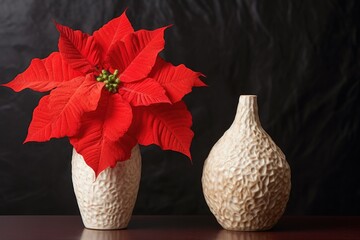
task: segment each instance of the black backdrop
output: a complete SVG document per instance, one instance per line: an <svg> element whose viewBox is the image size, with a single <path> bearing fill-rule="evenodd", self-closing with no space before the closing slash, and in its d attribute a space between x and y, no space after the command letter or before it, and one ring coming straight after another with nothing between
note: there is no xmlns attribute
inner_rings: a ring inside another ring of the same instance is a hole
<svg viewBox="0 0 360 240"><path fill-rule="evenodd" d="M58 35L51 19L90 33L115 16L119 16L126 7L135 29L144 28L152 29L170 24L175 24L166 33L167 44L162 56L175 64L185 63L189 67L205 74L208 88L196 89L185 99L193 115L195 137L192 146L193 164L180 154L153 147L142 148L143 166L141 185L134 214L210 214L202 194L201 185L202 166L210 149L232 122L240 94L257 94L262 125L284 152L292 169L292 191L286 214L360 215L359 133L360 101L360 41L360 2L355 0L304 1L216 0L141 0L135 1L95 0L0 0L0 83L6 83L27 67L31 59L36 57L43 58L56 49ZM45 143L30 143L22 145L34 109L42 95L28 90L19 93L0 87L0 214L77 214L78 210L72 187L70 169L71 147L66 139L55 140Z"/></svg>

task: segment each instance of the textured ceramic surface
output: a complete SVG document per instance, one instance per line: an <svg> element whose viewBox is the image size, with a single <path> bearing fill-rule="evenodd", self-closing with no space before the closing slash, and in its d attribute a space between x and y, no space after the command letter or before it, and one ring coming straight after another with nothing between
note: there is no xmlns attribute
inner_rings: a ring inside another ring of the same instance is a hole
<svg viewBox="0 0 360 240"><path fill-rule="evenodd" d="M291 185L290 178L291 178L289 166L282 151L278 148L271 138L262 128L259 119L257 109L257 98L253 95L240 96L237 112L235 119L231 126L218 141L214 146L204 164L202 180L204 196L211 211L215 216L223 228L230 230L249 231L264 230L272 228L282 215L285 209L289 196Z"/></svg>
<svg viewBox="0 0 360 240"><path fill-rule="evenodd" d="M96 180L94 172L85 162L82 156L73 149L72 164L72 177L74 189L83 222L86 228L95 229L119 229L126 228L130 220L137 196L141 173L141 157L139 147L135 146L132 150L132 154L129 160L122 162L118 162L114 168L109 168L100 173Z"/></svg>

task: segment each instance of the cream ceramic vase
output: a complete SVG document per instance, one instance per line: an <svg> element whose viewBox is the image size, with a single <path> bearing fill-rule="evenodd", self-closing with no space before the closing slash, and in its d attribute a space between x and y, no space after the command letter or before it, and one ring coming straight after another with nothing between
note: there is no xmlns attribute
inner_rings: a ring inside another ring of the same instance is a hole
<svg viewBox="0 0 360 240"><path fill-rule="evenodd" d="M121 229L126 228L130 220L137 196L141 173L141 157L139 147L137 144L132 150L131 156L129 160L122 162L118 162L114 168L109 168L100 173L96 179L94 171L86 164L82 156L73 149L72 164L72 177L74 189L83 222L86 228L103 230L110 229Z"/></svg>
<svg viewBox="0 0 360 240"><path fill-rule="evenodd" d="M210 209L222 227L228 230L247 231L253 231L266 230L272 228L277 222L284 212L289 197L291 186L291 178L290 169L283 153L276 145L268 134L262 128L259 120L257 104L257 97L254 95L244 95L239 97L239 102L235 119L231 126L212 148L204 164L202 179L203 192L207 203Z"/></svg>

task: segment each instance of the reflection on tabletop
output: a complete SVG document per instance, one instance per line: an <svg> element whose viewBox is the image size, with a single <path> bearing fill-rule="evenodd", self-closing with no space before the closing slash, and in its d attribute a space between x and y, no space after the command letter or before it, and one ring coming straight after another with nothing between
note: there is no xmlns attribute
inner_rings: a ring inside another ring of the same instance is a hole
<svg viewBox="0 0 360 240"><path fill-rule="evenodd" d="M269 234L270 233L265 231L263 232L248 232L234 231L224 230L220 230L217 236L216 235L216 240L270 240L275 239L273 235Z"/></svg>
<svg viewBox="0 0 360 240"><path fill-rule="evenodd" d="M129 239L129 235L127 230L96 230L88 229L84 228L84 229L81 236L81 240L122 240Z"/></svg>
<svg viewBox="0 0 360 240"><path fill-rule="evenodd" d="M138 239L135 233L127 230L96 230L88 229L84 228L81 236L81 240L125 240ZM215 240L270 240L275 239L273 235L269 234L269 232L246 232L223 230L219 230L216 234L216 231L210 234L212 236L216 236ZM191 231L183 234L190 236L194 236L198 234L197 232L195 235ZM161 233L157 232L152 237L158 237L162 236L163 237ZM169 238L175 237L169 231L167 234ZM150 232L148 237L152 235ZM205 235L209 236L206 232Z"/></svg>

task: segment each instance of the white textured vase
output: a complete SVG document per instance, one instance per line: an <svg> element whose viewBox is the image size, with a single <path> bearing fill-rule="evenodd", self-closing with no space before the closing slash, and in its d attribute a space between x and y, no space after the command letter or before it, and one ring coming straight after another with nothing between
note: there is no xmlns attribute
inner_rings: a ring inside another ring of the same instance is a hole
<svg viewBox="0 0 360 240"><path fill-rule="evenodd" d="M239 97L239 102L235 119L231 126L212 148L204 164L202 179L203 190L206 201L210 209L222 227L228 230L249 231L267 230L273 227L282 215L284 211L289 197L291 186L291 178L290 169L283 153L276 145L271 138L264 130L261 126L258 115L257 102L257 97L254 95L243 95Z"/></svg>
<svg viewBox="0 0 360 240"><path fill-rule="evenodd" d="M85 162L82 156L73 149L72 164L72 179L75 193L83 222L86 228L93 229L121 229L126 228L130 220L137 196L141 174L141 157L139 147L137 144L132 150L131 156L129 160L122 162L118 162L114 168L109 168L100 173L95 181L95 173Z"/></svg>

